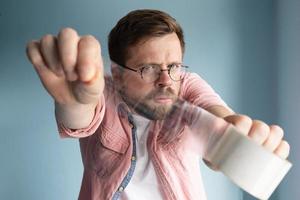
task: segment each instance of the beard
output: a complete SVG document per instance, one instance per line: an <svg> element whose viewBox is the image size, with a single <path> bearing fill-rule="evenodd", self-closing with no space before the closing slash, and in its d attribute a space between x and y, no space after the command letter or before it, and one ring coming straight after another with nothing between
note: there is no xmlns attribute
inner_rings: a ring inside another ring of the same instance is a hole
<svg viewBox="0 0 300 200"><path fill-rule="evenodd" d="M171 112L174 102L177 100L178 96L172 88L160 88L153 91L148 94L144 97L139 97L141 98L131 96L127 94L126 89L127 88L123 88L123 89L119 91L120 94L125 103L132 109L137 113L151 120L161 120L165 119L167 115ZM154 97L161 95L171 99L173 103L172 104L164 105L160 105L154 102Z"/></svg>

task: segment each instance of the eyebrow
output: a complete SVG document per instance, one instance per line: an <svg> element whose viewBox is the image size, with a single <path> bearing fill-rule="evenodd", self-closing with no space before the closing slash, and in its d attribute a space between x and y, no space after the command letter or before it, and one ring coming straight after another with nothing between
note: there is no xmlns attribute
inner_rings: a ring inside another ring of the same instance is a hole
<svg viewBox="0 0 300 200"><path fill-rule="evenodd" d="M145 65L153 65L162 66L162 63L155 63L152 62L148 63L143 63L136 65L139 67L141 67ZM168 63L167 66L174 64L182 64L182 62L170 62L172 63Z"/></svg>

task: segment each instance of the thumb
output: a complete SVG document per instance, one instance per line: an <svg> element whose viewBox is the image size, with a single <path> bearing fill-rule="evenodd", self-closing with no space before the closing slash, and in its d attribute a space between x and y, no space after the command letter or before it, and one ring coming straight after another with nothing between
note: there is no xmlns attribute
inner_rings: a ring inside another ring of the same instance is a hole
<svg viewBox="0 0 300 200"><path fill-rule="evenodd" d="M75 96L78 101L85 104L96 102L98 102L98 100L103 92L104 88L104 82L103 69L102 69L98 67L96 68L95 69L95 73L89 80L83 81L79 80L75 82L74 83L73 87Z"/></svg>
<svg viewBox="0 0 300 200"><path fill-rule="evenodd" d="M245 135L249 135L248 134L251 128L252 124L252 119L249 117L245 115L241 115L233 114L235 115L230 115L223 118L224 120L234 125L239 131Z"/></svg>

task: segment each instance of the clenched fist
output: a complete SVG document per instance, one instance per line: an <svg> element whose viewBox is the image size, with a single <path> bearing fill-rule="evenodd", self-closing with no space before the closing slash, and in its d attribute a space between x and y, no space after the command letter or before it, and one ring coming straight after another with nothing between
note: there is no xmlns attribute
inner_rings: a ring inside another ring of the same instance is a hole
<svg viewBox="0 0 300 200"><path fill-rule="evenodd" d="M44 87L53 98L56 104L56 109L59 113L59 117L62 121L71 126L70 128L78 128L73 126L73 125L81 127L88 124L92 117L95 108L103 91L104 86L103 65L101 54L101 48L99 43L95 37L89 35L80 37L75 30L69 28L65 28L61 30L57 36L49 35L44 36L39 40L35 40L28 43L27 48L27 54L29 59L33 65ZM81 125L77 123L76 119L78 114L81 115ZM86 120L82 119L82 114L86 113Z"/></svg>
<svg viewBox="0 0 300 200"><path fill-rule="evenodd" d="M237 129L242 133L246 135L258 144L264 147L271 152L272 152L277 155L283 159L285 159L289 156L290 147L287 141L283 140L284 132L282 128L280 126L276 125L272 125L270 126L263 122L258 120L253 120L247 116L243 115L231 115L224 118L227 122L234 124Z"/></svg>

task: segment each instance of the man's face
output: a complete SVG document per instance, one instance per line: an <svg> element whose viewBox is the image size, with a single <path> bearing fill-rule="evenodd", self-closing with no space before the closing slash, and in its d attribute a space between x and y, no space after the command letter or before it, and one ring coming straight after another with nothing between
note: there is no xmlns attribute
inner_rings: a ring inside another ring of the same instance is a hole
<svg viewBox="0 0 300 200"><path fill-rule="evenodd" d="M121 95L125 101L133 111L146 117L153 120L160 120L164 118L172 108L172 105L176 100L178 96L180 85L180 81L173 81L169 76L167 71L162 71L159 77L155 81L150 83L141 78L140 74L129 70L124 69L120 76L119 86ZM173 33L160 37L154 37L145 39L129 49L129 57L125 65L134 69L138 69L146 64L152 64L159 65L162 70L165 70L171 64L175 64L182 63L182 51L179 39L175 33Z"/></svg>

